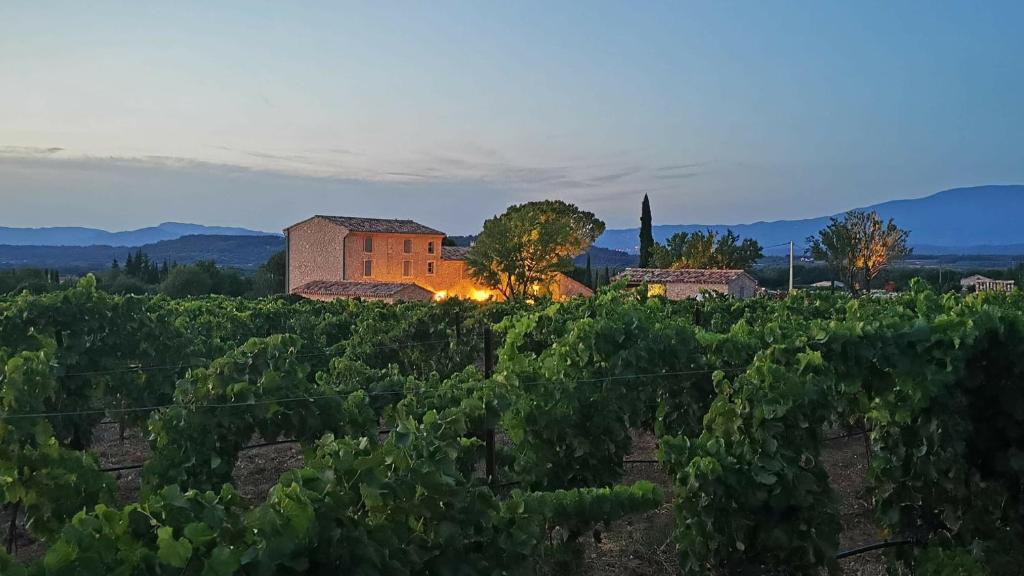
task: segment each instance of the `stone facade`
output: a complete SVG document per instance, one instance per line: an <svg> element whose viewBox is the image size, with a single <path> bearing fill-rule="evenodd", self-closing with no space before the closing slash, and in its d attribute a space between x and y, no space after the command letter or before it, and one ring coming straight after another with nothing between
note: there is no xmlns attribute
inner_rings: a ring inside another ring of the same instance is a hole
<svg viewBox="0 0 1024 576"><path fill-rule="evenodd" d="M299 289L311 282L322 281L374 282L383 283L413 283L432 293L437 298L456 297L480 300L501 298L499 294L475 283L468 272L464 258L466 250L442 246L444 234L420 225L415 233L393 232L396 221L408 229L412 223L405 221L336 218L316 216L285 229L287 240L287 288L289 293L300 293ZM553 295L557 298L592 295L591 289L561 274ZM365 229L351 230L341 223L350 221ZM324 299L347 296L331 296L301 293L305 296ZM372 230L378 222L377 228L389 231L379 232Z"/></svg>
<svg viewBox="0 0 1024 576"><path fill-rule="evenodd" d="M343 268L344 241L347 231L328 221L318 218L312 218L287 229L287 292L292 293L297 288L309 282L320 280L338 280L345 279Z"/></svg>
<svg viewBox="0 0 1024 576"><path fill-rule="evenodd" d="M753 297L758 293L758 283L752 276L741 270L660 269L659 269L628 268L613 280L625 280L628 286L638 286L646 284L650 295L664 295L667 299L678 300L697 296L703 291L711 291L729 295L742 299Z"/></svg>

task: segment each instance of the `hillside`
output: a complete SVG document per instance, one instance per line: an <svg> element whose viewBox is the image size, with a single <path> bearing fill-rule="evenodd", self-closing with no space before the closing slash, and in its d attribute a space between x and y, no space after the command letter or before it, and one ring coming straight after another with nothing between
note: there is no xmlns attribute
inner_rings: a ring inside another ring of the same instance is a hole
<svg viewBox="0 0 1024 576"><path fill-rule="evenodd" d="M861 208L861 210L875 210L885 218L894 218L901 227L911 230L910 242L919 254L953 253L994 253L1005 254L1007 250L1021 250L1013 244L1024 244L1024 227L1019 225L1024 213L1024 184L950 189L923 198L891 201ZM829 215L816 218L724 225L720 224L658 225L653 227L655 239L660 242L679 231L691 232L711 228L720 232L730 228L741 236L756 238L764 247L791 241L801 246L806 238L827 225ZM597 241L598 246L631 252L637 252L639 228L607 230ZM780 247L765 251L769 253L782 253L786 248Z"/></svg>
<svg viewBox="0 0 1024 576"><path fill-rule="evenodd" d="M161 241L136 247L102 245L88 246L26 246L0 245L0 267L27 267L54 268L69 272L82 272L107 269L115 258L123 263L129 253L141 249L155 262L167 262L189 263L201 260L212 260L225 267L252 268L260 266L273 254L284 249L284 238L275 236L203 235L189 235L177 239Z"/></svg>
<svg viewBox="0 0 1024 576"><path fill-rule="evenodd" d="M77 227L55 227L33 228L0 227L0 245L33 246L91 246L95 245L119 247L128 246L140 246L166 240L172 240L191 235L244 236L255 236L274 235L264 232L234 227L223 227L171 222L166 222L157 226L118 232L111 232L95 228Z"/></svg>

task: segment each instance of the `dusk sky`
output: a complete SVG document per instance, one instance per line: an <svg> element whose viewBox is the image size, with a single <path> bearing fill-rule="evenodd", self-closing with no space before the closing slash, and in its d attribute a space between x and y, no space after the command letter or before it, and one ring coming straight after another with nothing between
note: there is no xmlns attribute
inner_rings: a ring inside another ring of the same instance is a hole
<svg viewBox="0 0 1024 576"><path fill-rule="evenodd" d="M642 194L651 196L655 223L733 223L818 216L896 198L918 197L956 186L1024 182L1024 2L364 2L47 2L3 0L0 11L0 226L84 225L120 230L171 220L276 230L315 213L412 218L454 234L476 232L483 221L513 202L559 197L594 212L614 228L637 226Z"/></svg>

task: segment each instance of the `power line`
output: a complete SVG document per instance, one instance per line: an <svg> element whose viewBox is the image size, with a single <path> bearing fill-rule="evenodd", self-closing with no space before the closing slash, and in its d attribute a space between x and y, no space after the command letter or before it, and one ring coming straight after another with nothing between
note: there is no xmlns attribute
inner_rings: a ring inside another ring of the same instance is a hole
<svg viewBox="0 0 1024 576"><path fill-rule="evenodd" d="M62 374L62 377L97 376L126 373L148 372L153 371L208 367L214 360L204 362L184 363L145 366L139 365L132 365L124 367L104 370L85 371ZM371 347L370 350L397 349L421 345L444 343L453 343L457 340L453 337L451 338L395 344L387 344ZM294 358L316 357L340 353L339 351L330 349L319 352L296 354ZM464 335L459 340L475 341L483 337L479 335Z"/></svg>
<svg viewBox="0 0 1024 576"><path fill-rule="evenodd" d="M343 393L255 400L251 401L201 404L187 404L175 403L130 407L101 407L61 412L44 412L17 414L0 414L0 421L7 420L38 418L52 418L70 416L81 416L103 414L122 414L134 412L148 412L177 407L194 410L212 408L233 408L273 404L347 398L356 393L362 392L371 397L402 395L410 397L447 392L447 390L422 388L411 390L374 391L356 390ZM727 372L745 371L745 368L718 368L606 376L586 379L566 380L541 380L515 383L521 387L545 384L576 384L599 383L616 380L702 374L707 374L720 371ZM488 384L488 379L460 384L463 390Z"/></svg>

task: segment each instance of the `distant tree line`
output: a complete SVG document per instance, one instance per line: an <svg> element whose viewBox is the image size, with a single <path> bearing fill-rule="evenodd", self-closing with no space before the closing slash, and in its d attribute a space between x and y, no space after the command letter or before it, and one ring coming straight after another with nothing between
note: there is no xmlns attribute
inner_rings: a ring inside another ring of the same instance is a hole
<svg viewBox="0 0 1024 576"><path fill-rule="evenodd" d="M220 267L214 261L200 261L190 264L179 264L175 262L156 263L142 250L128 254L123 263L115 259L107 270L96 274L98 286L108 292L118 294L162 294L177 298L215 294L231 296L260 297L283 293L285 289L285 256L283 251L273 255L254 273ZM13 268L0 271L0 294L16 293L26 291L41 293L59 290L64 286L60 273L56 269Z"/></svg>
<svg viewBox="0 0 1024 576"><path fill-rule="evenodd" d="M169 263L165 261L159 265L153 261L143 251L139 250L127 257L123 266L115 259L107 272L98 276L99 286L109 292L123 294L159 293L177 298L208 295L244 296L261 297L284 292L284 275L285 259L283 251L275 254L253 275L244 273L238 270L219 267L214 261L205 260L183 265L175 262Z"/></svg>
<svg viewBox="0 0 1024 576"><path fill-rule="evenodd" d="M0 270L0 294L19 292L27 290L34 293L48 292L59 288L62 280L60 273L54 269L45 269L31 268L15 269Z"/></svg>

